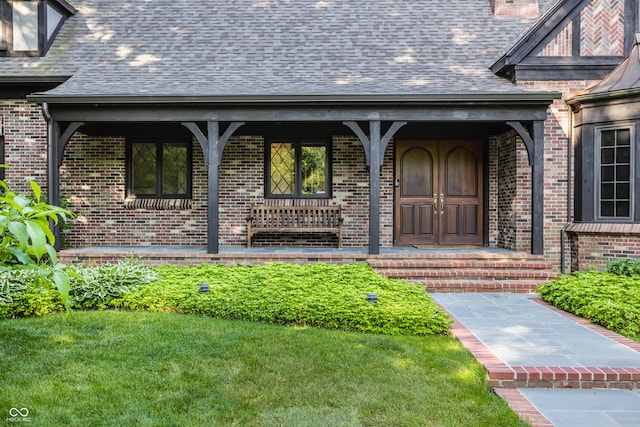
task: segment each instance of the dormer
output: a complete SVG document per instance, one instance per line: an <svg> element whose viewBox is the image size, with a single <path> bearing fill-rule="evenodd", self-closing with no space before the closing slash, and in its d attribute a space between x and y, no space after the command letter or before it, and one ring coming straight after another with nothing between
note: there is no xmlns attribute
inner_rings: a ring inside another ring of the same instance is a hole
<svg viewBox="0 0 640 427"><path fill-rule="evenodd" d="M64 0L0 0L0 56L44 56L53 42L58 32L66 20L76 12L74 8Z"/></svg>

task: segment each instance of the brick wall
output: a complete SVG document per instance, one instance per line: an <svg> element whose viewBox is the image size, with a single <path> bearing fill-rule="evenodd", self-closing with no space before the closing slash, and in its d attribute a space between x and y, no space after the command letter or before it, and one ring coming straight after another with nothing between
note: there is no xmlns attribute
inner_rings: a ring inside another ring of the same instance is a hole
<svg viewBox="0 0 640 427"><path fill-rule="evenodd" d="M520 84L530 89L538 91L555 91L563 93L563 99L555 100L549 108L547 118L545 122L544 153L544 237L545 260L560 268L560 231L565 224L572 219L573 209L572 200L574 191L568 187L573 185L573 149L570 145L570 139L572 133L569 108L564 101L589 85L587 80L561 82L539 81L520 82ZM569 249L565 248L567 259L570 254Z"/></svg>
<svg viewBox="0 0 640 427"><path fill-rule="evenodd" d="M121 138L90 138L77 133L67 145L61 170L61 195L68 200L70 210L78 214L77 219L71 221L72 229L64 233L66 244L71 247L91 245L206 245L206 220L207 216L206 199L206 182L207 176L200 147L195 143L193 151L194 168L193 175L193 200L189 209L158 209L137 207L125 198L125 141Z"/></svg>
<svg viewBox="0 0 640 427"><path fill-rule="evenodd" d="M516 251L529 252L531 248L531 208L531 168L528 164L528 159L526 149L523 143L512 130L501 135L495 136L490 139L489 171L489 186L490 190L489 205L489 245Z"/></svg>
<svg viewBox="0 0 640 427"><path fill-rule="evenodd" d="M41 108L37 105L27 103L26 100L0 100L1 131L5 142L5 164L12 168L5 170L5 177L13 189L23 192L30 191L29 180L35 180L42 188L46 195L47 173L47 126L42 114Z"/></svg>
<svg viewBox="0 0 640 427"><path fill-rule="evenodd" d="M609 261L624 258L640 258L640 224L617 224L595 223L584 223L571 225L567 230L569 238L571 253L571 262L570 266L572 271L585 270L593 268L604 269Z"/></svg>
<svg viewBox="0 0 640 427"><path fill-rule="evenodd" d="M66 147L62 169L61 194L68 200L69 208L78 214L78 218L72 221L72 229L64 233L68 247L95 245L207 245L207 173L200 146L194 142L193 157L193 198L187 207L157 209L153 207L146 208L125 198L125 140L121 138L91 138L77 134ZM219 172L219 241L222 246L246 246L246 219L253 204L264 204L264 142L261 136L239 136L231 138L226 146ZM344 246L366 246L368 242L369 176L362 145L356 137L333 137L333 198L329 200L306 200L311 204L335 204L344 207ZM393 150L390 145L385 157L381 195L381 244L388 246L392 244L393 222ZM302 245L337 246L337 238L329 235L278 235L255 236L253 245ZM277 200L268 203L291 204L292 200Z"/></svg>

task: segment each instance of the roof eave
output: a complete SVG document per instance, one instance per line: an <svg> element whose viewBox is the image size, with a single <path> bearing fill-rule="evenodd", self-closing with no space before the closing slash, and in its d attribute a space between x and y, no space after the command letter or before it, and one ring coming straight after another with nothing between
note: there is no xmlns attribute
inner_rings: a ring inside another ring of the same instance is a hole
<svg viewBox="0 0 640 427"><path fill-rule="evenodd" d="M27 96L28 101L36 103L68 104L119 105L169 104L254 105L322 105L371 104L419 105L430 104L494 104L498 105L511 104L550 104L553 100L562 98L560 92L527 92L520 93L436 94L371 94L349 95L345 94L329 95L310 94L306 95L231 95L209 96L156 96L134 95L110 96L96 95L55 95L43 93L37 93Z"/></svg>

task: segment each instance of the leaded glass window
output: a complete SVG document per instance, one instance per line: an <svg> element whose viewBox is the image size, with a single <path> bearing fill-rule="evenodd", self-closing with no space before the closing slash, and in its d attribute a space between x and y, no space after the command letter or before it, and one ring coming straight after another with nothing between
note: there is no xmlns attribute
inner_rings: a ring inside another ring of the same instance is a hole
<svg viewBox="0 0 640 427"><path fill-rule="evenodd" d="M143 198L191 198L191 143L159 142L144 142L133 142L129 146L128 194Z"/></svg>
<svg viewBox="0 0 640 427"><path fill-rule="evenodd" d="M326 142L275 141L268 144L267 157L268 161L267 168L267 197L292 197L325 198L330 196L330 144Z"/></svg>

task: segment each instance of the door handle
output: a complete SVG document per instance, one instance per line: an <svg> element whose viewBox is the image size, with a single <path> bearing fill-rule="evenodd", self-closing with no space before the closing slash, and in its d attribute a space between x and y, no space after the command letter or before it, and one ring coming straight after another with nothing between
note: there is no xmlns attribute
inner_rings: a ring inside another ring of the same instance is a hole
<svg viewBox="0 0 640 427"><path fill-rule="evenodd" d="M434 194L433 197L434 215L437 215L438 213L438 195L436 194Z"/></svg>
<svg viewBox="0 0 640 427"><path fill-rule="evenodd" d="M444 200L445 202L444 194L441 193L440 196L440 213L441 215L444 214Z"/></svg>
<svg viewBox="0 0 640 427"><path fill-rule="evenodd" d="M399 187L400 185L400 179L396 179L395 182L395 187Z"/></svg>

